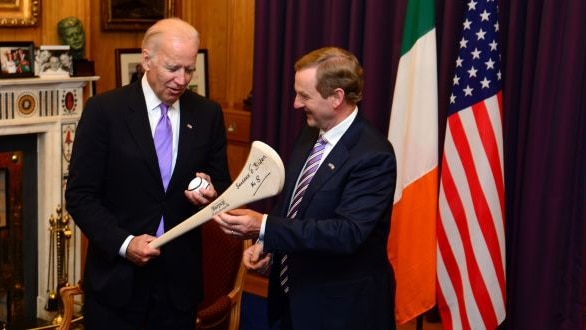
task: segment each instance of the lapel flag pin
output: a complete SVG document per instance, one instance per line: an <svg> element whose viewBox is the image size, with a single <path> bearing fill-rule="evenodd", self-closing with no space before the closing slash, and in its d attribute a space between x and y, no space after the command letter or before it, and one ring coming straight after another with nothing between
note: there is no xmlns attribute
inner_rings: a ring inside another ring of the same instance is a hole
<svg viewBox="0 0 586 330"><path fill-rule="evenodd" d="M335 169L335 165L331 163L328 163L328 167L331 168L329 169L333 171Z"/></svg>
<svg viewBox="0 0 586 330"><path fill-rule="evenodd" d="M187 126L188 129L192 129L193 128L191 124L188 123Z"/></svg>

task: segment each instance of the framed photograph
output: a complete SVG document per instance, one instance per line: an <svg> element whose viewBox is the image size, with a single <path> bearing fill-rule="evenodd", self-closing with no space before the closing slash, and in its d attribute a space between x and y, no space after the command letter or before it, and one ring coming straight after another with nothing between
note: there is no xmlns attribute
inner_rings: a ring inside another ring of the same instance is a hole
<svg viewBox="0 0 586 330"><path fill-rule="evenodd" d="M141 62L141 48L123 48L121 49L115 49L116 81L116 86L119 87L126 85L137 80L141 79L143 74ZM200 49L197 56L196 63L196 70L188 86L190 90L208 98L209 93L208 80L208 70L207 49Z"/></svg>
<svg viewBox="0 0 586 330"><path fill-rule="evenodd" d="M205 97L209 97L208 72L208 55L207 49L199 49L198 55L196 61L196 69L188 86L190 90L201 95Z"/></svg>
<svg viewBox="0 0 586 330"><path fill-rule="evenodd" d="M36 0L0 0L0 27L24 27L37 26L40 16L41 18L40 7L40 1Z"/></svg>
<svg viewBox="0 0 586 330"><path fill-rule="evenodd" d="M125 31L144 31L155 22L161 19L174 16L174 0L145 0L141 1L129 0L101 0L102 22L102 30L107 31Z"/></svg>
<svg viewBox="0 0 586 330"><path fill-rule="evenodd" d="M34 46L33 42L0 42L0 78L11 78L30 77L34 77L34 62L33 58L34 52Z"/></svg>
<svg viewBox="0 0 586 330"><path fill-rule="evenodd" d="M34 71L36 76L45 77L66 77L72 75L73 71L73 61L69 45L42 45L39 49L35 49L35 53L34 62L35 60Z"/></svg>
<svg viewBox="0 0 586 330"><path fill-rule="evenodd" d="M141 48L125 48L119 49L118 47L115 51L116 79L116 86L119 87L123 86L140 79L142 77L141 52Z"/></svg>

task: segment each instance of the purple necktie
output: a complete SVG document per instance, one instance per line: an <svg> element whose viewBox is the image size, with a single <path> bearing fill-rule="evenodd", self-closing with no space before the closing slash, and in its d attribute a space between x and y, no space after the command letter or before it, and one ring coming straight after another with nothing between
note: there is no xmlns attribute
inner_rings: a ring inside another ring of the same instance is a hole
<svg viewBox="0 0 586 330"><path fill-rule="evenodd" d="M161 116L155 129L154 137L154 141L161 175L165 191L166 191L171 176L172 160L172 143L173 139L171 123L168 114L168 105L161 103L160 108L161 112ZM164 230L164 222L162 217L158 228L156 232L157 237L163 234Z"/></svg>
<svg viewBox="0 0 586 330"><path fill-rule="evenodd" d="M287 218L293 219L297 214L298 208L302 198L308 186L319 167L320 163L327 141L320 135L313 148L307 160L292 198L287 215ZM287 254L284 254L281 259L280 270L280 284L285 293L287 295L289 290L288 279L288 275Z"/></svg>

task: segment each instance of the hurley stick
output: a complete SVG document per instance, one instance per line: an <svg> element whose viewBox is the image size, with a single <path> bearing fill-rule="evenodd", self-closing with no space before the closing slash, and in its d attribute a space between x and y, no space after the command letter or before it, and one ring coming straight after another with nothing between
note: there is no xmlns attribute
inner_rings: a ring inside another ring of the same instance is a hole
<svg viewBox="0 0 586 330"><path fill-rule="evenodd" d="M258 141L253 141L246 163L238 176L226 191L200 211L185 220L148 244L152 247L157 248L204 223L211 219L214 214L231 210L255 201L274 196L281 192L284 182L285 172L283 163L277 152L265 143Z"/></svg>

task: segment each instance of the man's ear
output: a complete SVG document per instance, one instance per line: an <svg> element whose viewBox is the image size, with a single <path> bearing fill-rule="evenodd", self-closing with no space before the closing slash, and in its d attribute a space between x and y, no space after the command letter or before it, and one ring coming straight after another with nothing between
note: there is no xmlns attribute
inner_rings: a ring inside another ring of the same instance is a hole
<svg viewBox="0 0 586 330"><path fill-rule="evenodd" d="M151 58L147 49L143 49L141 54L142 60L142 65L145 72L150 70L150 62Z"/></svg>
<svg viewBox="0 0 586 330"><path fill-rule="evenodd" d="M340 107L344 100L345 93L343 89L341 88L336 88L330 97L332 104L333 107L336 108Z"/></svg>

